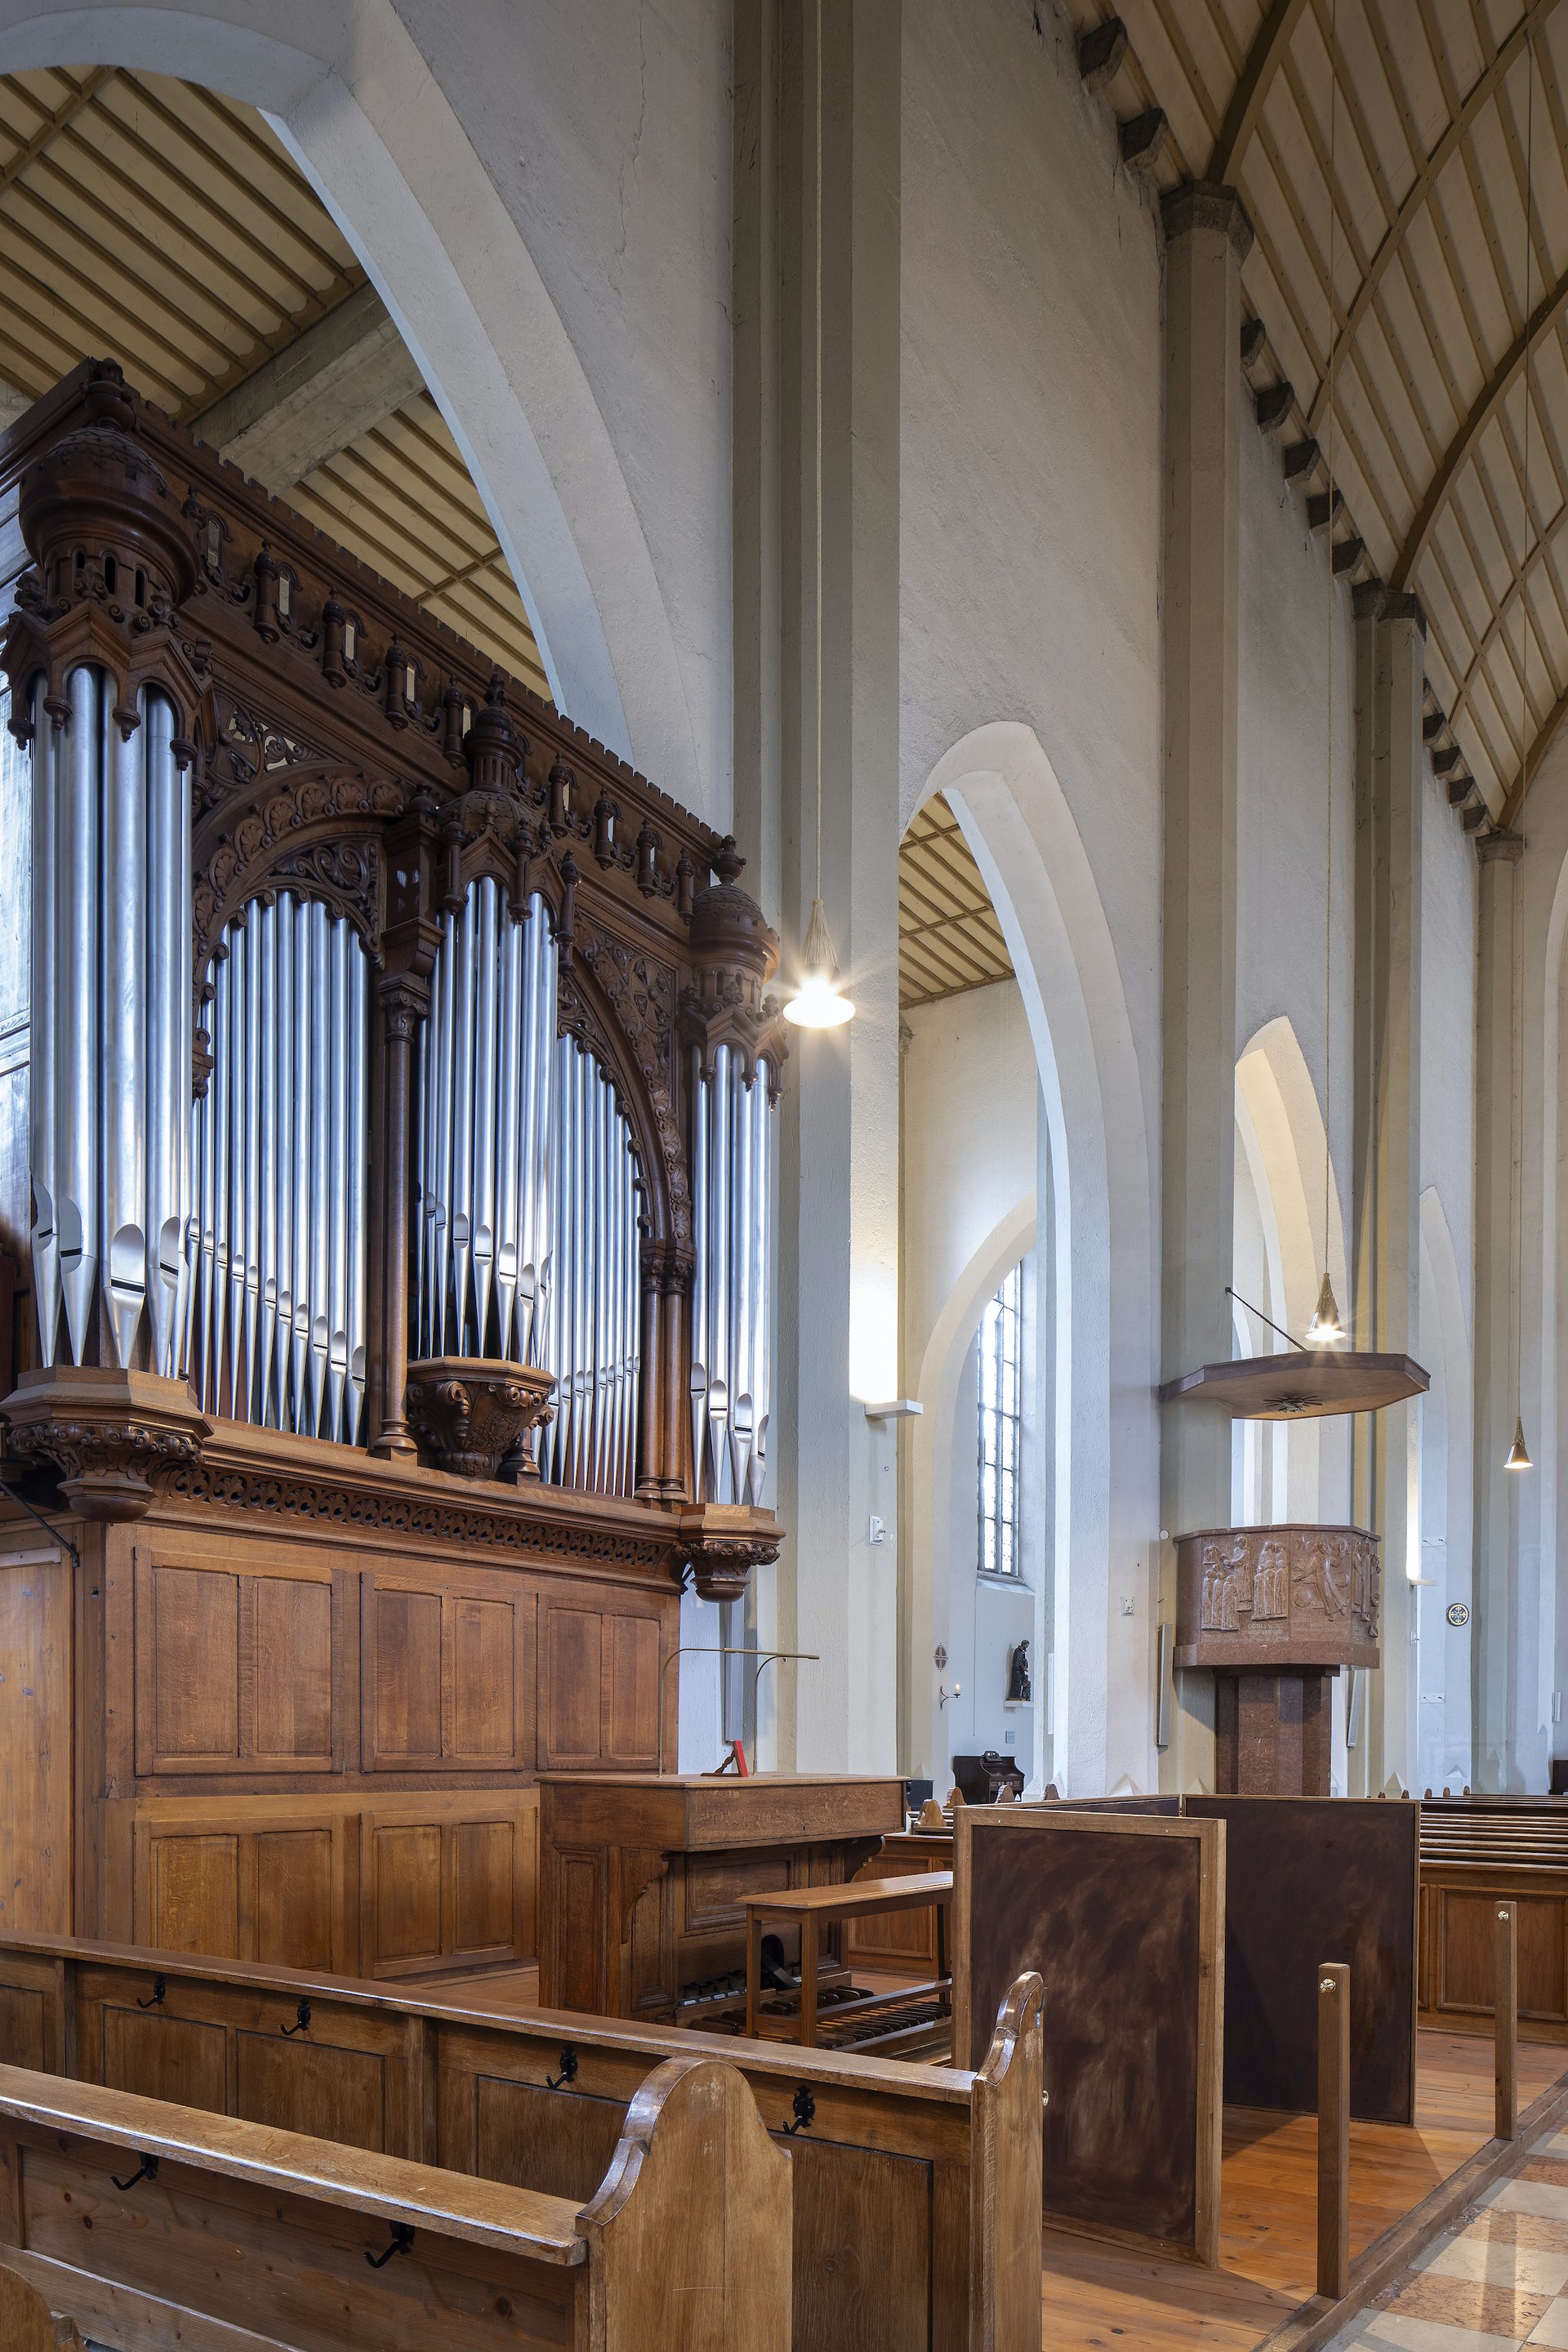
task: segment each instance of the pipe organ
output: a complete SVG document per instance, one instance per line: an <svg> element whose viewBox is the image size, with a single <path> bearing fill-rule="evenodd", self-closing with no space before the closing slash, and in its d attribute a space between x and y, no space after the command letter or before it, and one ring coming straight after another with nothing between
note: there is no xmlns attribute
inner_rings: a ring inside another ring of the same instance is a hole
<svg viewBox="0 0 1568 2352"><path fill-rule="evenodd" d="M31 1034L31 1245L39 1361L81 1364L100 1355L129 1367L144 1325L146 1359L165 1377L181 1370L184 1230L189 1185L186 1101L190 1062L188 797L175 748L174 709L168 697L151 685L118 699L110 671L83 660L54 682L38 674L23 684L33 756Z"/></svg>
<svg viewBox="0 0 1568 2352"><path fill-rule="evenodd" d="M285 890L270 901L256 900L226 926L206 974L211 1072L193 1110L195 1191L188 1229L190 1315L184 1358L195 1393L206 1412L353 1444L360 1433L365 1387L365 1233L368 992L364 953L345 918Z"/></svg>
<svg viewBox="0 0 1568 2352"><path fill-rule="evenodd" d="M0 1092L0 1407L10 1503L0 1495L0 1691L26 1687L35 1714L0 1713L0 1771L27 1796L0 1825L10 1923L390 1977L526 1959L537 1949L537 1773L656 1771L664 1764L680 1588L732 1601L781 1543L767 1483L773 1124L786 1054L771 982L778 947L721 838L135 395L111 361L80 366L0 437L0 604L11 730L25 755L31 859L0 850L0 935L31 939L26 1080Z"/></svg>

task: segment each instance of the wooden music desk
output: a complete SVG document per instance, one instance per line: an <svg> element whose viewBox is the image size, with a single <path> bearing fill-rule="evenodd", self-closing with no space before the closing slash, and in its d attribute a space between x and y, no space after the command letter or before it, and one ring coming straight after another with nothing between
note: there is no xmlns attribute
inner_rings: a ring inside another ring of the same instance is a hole
<svg viewBox="0 0 1568 2352"><path fill-rule="evenodd" d="M842 2021L891 2007L906 2007L924 1994L951 1998L952 1981L948 1958L947 1916L952 1899L953 1874L950 1869L904 1879L863 1882L854 1886L816 1886L746 1897L744 1905L746 1918L746 2033L752 2038L784 2037L780 2030L764 2021L762 2013L761 1947L765 1924L792 1922L799 1928L801 1980L797 2036L803 2046L815 2046L818 2039L818 1931L823 1924L930 1908L935 1912L936 1972L933 1982L877 1994L864 1994L834 2009L834 2017Z"/></svg>
<svg viewBox="0 0 1568 2352"><path fill-rule="evenodd" d="M893 1776L759 1774L749 1777L589 1772L540 1774L540 2005L638 2019L699 2021L728 2002L738 2006L743 1986L746 1896L808 1887L843 1887L886 1835L904 1827L904 1783ZM721 1986L733 1984L704 2000L694 1989Z"/></svg>

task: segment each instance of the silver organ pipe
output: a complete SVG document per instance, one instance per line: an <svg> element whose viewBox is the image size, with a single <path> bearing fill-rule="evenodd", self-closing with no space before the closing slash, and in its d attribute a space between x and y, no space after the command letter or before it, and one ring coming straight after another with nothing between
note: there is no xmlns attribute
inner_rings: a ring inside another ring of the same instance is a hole
<svg viewBox="0 0 1568 2352"><path fill-rule="evenodd" d="M174 752L174 707L154 688L139 693L134 726L115 718L111 680L97 665L82 664L68 674L58 726L40 681L33 688L33 919L30 1159L34 1204L33 1246L42 1360L52 1365L63 1350L67 1362L87 1361L100 1306L103 1357L125 1369L141 1362L166 1378L178 1375L184 1318L182 1249L190 1169L184 1138L191 1073L189 963L189 800Z"/></svg>
<svg viewBox="0 0 1568 2352"><path fill-rule="evenodd" d="M536 893L520 912L499 883L485 876L471 884L461 908L446 912L421 1043L414 1126L416 1192L413 1332L417 1356L497 1357L547 1368L557 1376L556 1414L541 1441L540 1468L547 1478L595 1492L633 1491L640 1353L639 1182L632 1134L610 1084L592 1056L556 1034L556 953L546 905Z"/></svg>
<svg viewBox="0 0 1568 2352"><path fill-rule="evenodd" d="M353 1444L358 1440L364 1390L365 1122L368 990L364 953L349 923L321 903L281 892L273 902L255 901L227 926L210 971L212 1069L206 1094L195 1105L190 1140L196 1193L189 1230L188 1362L203 1409L279 1429Z"/></svg>
<svg viewBox="0 0 1568 2352"><path fill-rule="evenodd" d="M553 1129L553 1230L543 1362L557 1377L556 1412L541 1444L541 1469L553 1482L609 1494L633 1492L641 1339L640 1311L639 1175L633 1136L610 1081L594 1057L568 1036L553 1045L559 1112Z"/></svg>
<svg viewBox="0 0 1568 2352"><path fill-rule="evenodd" d="M695 1266L692 1294L691 1412L699 1500L754 1505L762 1502L767 1465L772 1343L769 1307L773 1213L773 1138L766 1065L759 1066L749 1082L735 1049L721 1044L713 1050L710 1075L704 1076L699 1049L691 1054L692 1174Z"/></svg>
<svg viewBox="0 0 1568 2352"><path fill-rule="evenodd" d="M420 1049L416 1137L416 1291L413 1317L417 1355L426 1359L452 1353L538 1364L542 1329L538 1311L548 1225L546 1140L551 1109L549 1044L555 1026L555 954L543 900L534 894L520 917L493 878L473 883L461 909L445 915Z"/></svg>

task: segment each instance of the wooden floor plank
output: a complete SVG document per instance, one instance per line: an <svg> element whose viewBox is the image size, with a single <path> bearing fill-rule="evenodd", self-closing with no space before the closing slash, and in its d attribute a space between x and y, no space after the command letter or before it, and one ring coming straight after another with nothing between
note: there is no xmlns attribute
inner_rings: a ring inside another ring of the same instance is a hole
<svg viewBox="0 0 1568 2352"><path fill-rule="evenodd" d="M1247 2352L1314 2291L1316 2120L1228 2108L1226 2115L1222 2177L1221 2263L1218 2272L1131 2254L1054 2229L1046 2231L1043 2269L1044 2334L1053 2352L1172 2352L1172 2347L1205 2347L1205 2352ZM1418 2037L1416 2122L1414 2128L1352 2123L1351 2137L1351 2220L1352 2255L1360 2252L1489 2140L1493 2111L1491 2040L1423 2031ZM1521 2043L1519 2054L1521 2107L1561 2077L1563 2051L1548 2044Z"/></svg>

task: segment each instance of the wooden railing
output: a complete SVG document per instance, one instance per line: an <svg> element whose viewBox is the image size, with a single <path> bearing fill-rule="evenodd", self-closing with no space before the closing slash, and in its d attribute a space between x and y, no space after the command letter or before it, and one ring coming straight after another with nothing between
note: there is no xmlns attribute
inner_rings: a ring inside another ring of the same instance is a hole
<svg viewBox="0 0 1568 2352"><path fill-rule="evenodd" d="M1032 2226L1016 2227L1018 2149L1040 2141L1042 2062L1039 1979L1024 1978L1004 2004L985 2062L977 2072L668 2032L565 2011L503 2014L331 1977L60 1938L12 1937L0 1944L0 2059L136 2094L163 2095L197 2107L539 2192L587 2201L605 2173L638 2090L668 2059L706 2056L737 2067L772 2137L795 2158L794 2342L805 2352L1040 2352L1038 2174Z"/></svg>
<svg viewBox="0 0 1568 2352"><path fill-rule="evenodd" d="M209 2352L310 2344L315 2352L359 2352L370 2343L416 2352L552 2346L572 2352L789 2352L792 2163L770 2143L739 2074L710 2058L663 2062L634 2099L604 2179L590 2202L458 2176L250 2121L0 2065L0 2261L84 2336L134 2352L179 2344Z"/></svg>

